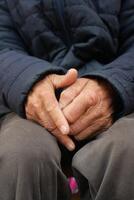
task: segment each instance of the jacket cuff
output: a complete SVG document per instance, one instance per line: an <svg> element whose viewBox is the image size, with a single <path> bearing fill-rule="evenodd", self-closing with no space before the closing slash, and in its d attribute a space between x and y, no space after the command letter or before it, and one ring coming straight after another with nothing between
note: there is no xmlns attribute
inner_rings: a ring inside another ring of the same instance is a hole
<svg viewBox="0 0 134 200"><path fill-rule="evenodd" d="M40 80L46 76L46 75L54 73L59 74L64 74L65 72L65 70L63 68L55 66L43 60L35 58L35 59L31 57L31 58L27 60L27 56L24 56L23 62L25 59L25 63L27 63L27 65L22 62L22 60L21 60L20 64L18 59L18 64L16 61L15 65L17 65L21 68L22 64L23 66L23 67L20 72L20 70L18 70L18 75L17 73L15 77L14 75L14 80L12 80L12 85L10 81L10 87L6 86L5 94L4 95L8 106L11 110L19 115L24 118L25 118L25 112L24 105L26 101L27 96L30 90L36 82Z"/></svg>

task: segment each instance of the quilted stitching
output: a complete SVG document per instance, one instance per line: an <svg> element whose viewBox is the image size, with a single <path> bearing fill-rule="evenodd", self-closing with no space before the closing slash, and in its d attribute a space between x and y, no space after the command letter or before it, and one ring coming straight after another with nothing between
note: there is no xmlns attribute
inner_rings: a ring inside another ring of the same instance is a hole
<svg viewBox="0 0 134 200"><path fill-rule="evenodd" d="M61 28L59 25L54 8L53 0L39 0L41 1L32 0L32 3L25 0L8 0L9 7L11 12L12 16L17 28L24 39L26 43L29 47L31 52L36 56L52 61L57 53L63 51L62 55L65 56L69 49L63 41L62 36ZM64 21L70 34L70 40L72 41L72 45L74 49L74 53L84 59L90 59L89 54L93 57L99 53L99 57L103 58L105 53L105 60L107 54L107 59L111 59L115 54L118 48L118 44L116 39L118 36L118 26L112 26L111 29L107 26L106 20L105 23L101 15L96 12L94 8L93 1L89 0L64 0L65 5L64 14ZM109 12L105 18L105 19L109 16L110 19L114 18ZM114 15L115 19L114 22L118 23L118 19ZM105 48L102 49L101 44L105 44ZM113 32L116 33L113 38ZM40 47L40 51L36 50ZM94 25L94 31L92 31Z"/></svg>

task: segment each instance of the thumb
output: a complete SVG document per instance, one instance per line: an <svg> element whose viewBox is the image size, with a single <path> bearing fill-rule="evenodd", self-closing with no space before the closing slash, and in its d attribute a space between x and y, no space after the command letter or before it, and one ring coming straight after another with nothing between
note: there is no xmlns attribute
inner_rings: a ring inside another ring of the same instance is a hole
<svg viewBox="0 0 134 200"><path fill-rule="evenodd" d="M51 76L51 80L53 84L56 89L61 88L63 88L71 85L77 80L78 74L77 70L73 68L71 69L64 75L56 75L56 74Z"/></svg>

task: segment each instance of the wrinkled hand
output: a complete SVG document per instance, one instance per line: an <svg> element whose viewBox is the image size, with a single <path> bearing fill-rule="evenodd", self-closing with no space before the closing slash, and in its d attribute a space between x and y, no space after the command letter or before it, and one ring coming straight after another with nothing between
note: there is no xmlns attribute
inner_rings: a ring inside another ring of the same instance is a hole
<svg viewBox="0 0 134 200"><path fill-rule="evenodd" d="M77 140L81 140L85 139L98 132L100 132L108 128L112 125L112 115L114 111L113 106L113 100L114 96L113 90L110 85L106 81L100 80L83 78L79 78L76 82L63 91L59 100L61 109L62 109L64 114L70 125L70 129L71 133L75 138Z"/></svg>
<svg viewBox="0 0 134 200"><path fill-rule="evenodd" d="M67 134L70 132L70 128L68 123L62 111L59 106L59 103L56 98L55 94L55 90L59 88L64 88L73 84L77 79L77 71L74 69L70 69L66 75L58 75L54 74L46 76L44 79L35 84L28 96L27 101L25 106L25 110L27 119L32 120L38 123L44 127L52 133L59 141L61 143L65 146L70 150L74 150L75 146L73 142Z"/></svg>

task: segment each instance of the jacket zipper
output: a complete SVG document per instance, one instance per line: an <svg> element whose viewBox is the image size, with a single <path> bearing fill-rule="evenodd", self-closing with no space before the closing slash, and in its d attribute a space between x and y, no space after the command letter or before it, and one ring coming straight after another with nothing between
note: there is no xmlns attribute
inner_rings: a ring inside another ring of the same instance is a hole
<svg viewBox="0 0 134 200"><path fill-rule="evenodd" d="M58 26L61 26L62 37L64 41L65 44L69 47L71 46L71 42L68 30L65 23L64 18L64 0L53 0L54 4L55 11L56 13L56 17L58 18L58 22L60 22L60 25Z"/></svg>

